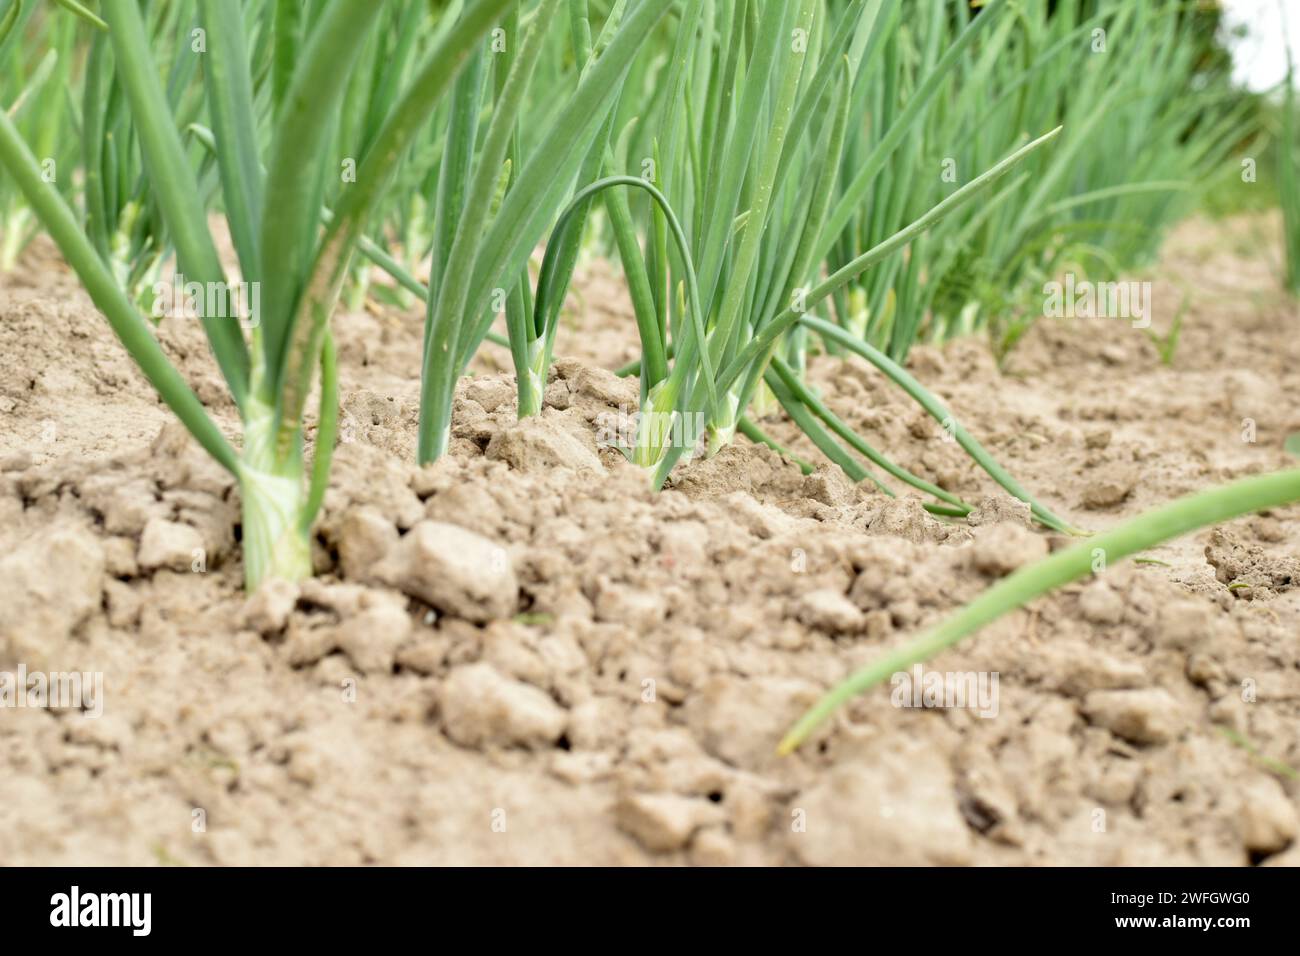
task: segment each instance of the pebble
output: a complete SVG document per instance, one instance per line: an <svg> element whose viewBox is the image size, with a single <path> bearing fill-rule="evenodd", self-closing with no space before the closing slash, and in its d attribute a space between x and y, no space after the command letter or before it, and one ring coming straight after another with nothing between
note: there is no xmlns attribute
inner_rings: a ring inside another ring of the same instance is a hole
<svg viewBox="0 0 1300 956"><path fill-rule="evenodd" d="M972 562L976 570L990 577L1002 577L1047 555L1049 548L1047 540L1023 527L1007 523L999 523L977 530L972 552Z"/></svg>
<svg viewBox="0 0 1300 956"><path fill-rule="evenodd" d="M1164 689L1133 689L1129 690L1099 690L1088 693L1083 702L1083 713L1091 723L1105 728L1121 738L1140 745L1164 743L1174 738L1185 724L1179 703Z"/></svg>
<svg viewBox="0 0 1300 956"><path fill-rule="evenodd" d="M564 733L568 714L546 693L534 686L506 677L489 664L477 663L453 668L441 687L440 708L444 727L449 738L463 746L514 745L537 749L551 745Z"/></svg>
<svg viewBox="0 0 1300 956"><path fill-rule="evenodd" d="M597 454L571 433L551 419L531 417L498 431L491 439L485 451L485 458L505 461L517 470L525 472L546 472L558 468L565 468L580 472L603 473L604 469Z"/></svg>
<svg viewBox="0 0 1300 956"><path fill-rule="evenodd" d="M298 599L299 589L298 584L278 579L271 579L264 582L255 593L246 599L242 612L242 621L245 626L265 636L278 633L284 629Z"/></svg>
<svg viewBox="0 0 1300 956"><path fill-rule="evenodd" d="M101 544L95 536L77 528L57 528L33 538L0 558L0 660L22 660L33 670L62 651L61 644L75 628L100 607L104 570L104 556Z"/></svg>
<svg viewBox="0 0 1300 956"><path fill-rule="evenodd" d="M708 680L688 696L683 709L688 727L708 753L735 766L754 770L773 762L776 745L790 726L820 695L819 688L809 682L793 678L761 677L746 679L729 675L719 675Z"/></svg>
<svg viewBox="0 0 1300 956"><path fill-rule="evenodd" d="M1119 504L1128 497L1136 483L1136 474L1116 472L1111 477L1094 479L1084 486L1082 501L1084 507L1094 510L1109 508Z"/></svg>
<svg viewBox="0 0 1300 956"><path fill-rule="evenodd" d="M624 407L631 412L639 404L639 395L635 378L621 378L606 369L583 366L576 373L570 383L571 392L587 396L614 408Z"/></svg>
<svg viewBox="0 0 1300 956"><path fill-rule="evenodd" d="M896 743L889 749L881 748L863 763L836 765L791 801L788 844L802 863L813 866L883 866L964 865L971 863L972 837L956 803L954 777L946 759L920 743Z"/></svg>
<svg viewBox="0 0 1300 956"><path fill-rule="evenodd" d="M1098 625L1109 626L1119 623L1124 614L1124 601L1106 581L1095 580L1084 587L1080 595L1079 603L1080 611L1085 620Z"/></svg>
<svg viewBox="0 0 1300 956"><path fill-rule="evenodd" d="M403 603L386 595L376 600L384 592L375 592L368 596L375 602L338 626L337 645L361 672L367 674L387 674L392 672L397 652L410 636L412 625Z"/></svg>
<svg viewBox="0 0 1300 956"><path fill-rule="evenodd" d="M421 600L438 610L477 623L512 616L517 608L519 587L508 552L489 539L456 525L426 520L418 523L402 538L377 570L377 576L406 594Z"/></svg>
<svg viewBox="0 0 1300 956"><path fill-rule="evenodd" d="M657 591L643 589L601 581L594 605L596 620L621 624L642 633L652 630L666 618L668 611L663 595Z"/></svg>
<svg viewBox="0 0 1300 956"><path fill-rule="evenodd" d="M1295 806L1278 782L1270 777L1256 776L1245 783L1241 790L1241 828L1244 845L1249 852L1261 854L1272 854L1283 850L1295 840L1300 827Z"/></svg>
<svg viewBox="0 0 1300 956"><path fill-rule="evenodd" d="M1149 630L1151 640L1160 646L1183 651L1193 651L1204 644L1209 633L1209 621L1216 611L1204 601L1177 598L1162 603L1158 608L1155 620Z"/></svg>
<svg viewBox="0 0 1300 956"><path fill-rule="evenodd" d="M486 412L491 413L503 406L508 406L516 400L516 389L507 381L494 377L470 379L465 388L466 397L478 403Z"/></svg>
<svg viewBox="0 0 1300 956"><path fill-rule="evenodd" d="M1056 684L1066 693L1082 697L1094 691L1139 688L1148 683L1144 668L1138 663L1106 652L1089 644L1070 644L1062 647L1058 653L1049 653Z"/></svg>
<svg viewBox="0 0 1300 956"><path fill-rule="evenodd" d="M647 849L656 852L670 852L684 848L698 829L706 824L716 822L721 816L721 809L704 799L668 793L652 794L629 794L621 798L615 806L614 817L619 828L630 834Z"/></svg>
<svg viewBox="0 0 1300 956"><path fill-rule="evenodd" d="M373 507L366 506L349 510L340 523L337 535L337 545L342 572L347 579L362 582L372 579L377 566L396 545L399 539L397 530L393 523Z"/></svg>
<svg viewBox="0 0 1300 956"><path fill-rule="evenodd" d="M736 846L734 840L720 827L708 827L697 832L690 845L690 862L696 866L712 867L729 866L736 862Z"/></svg>
<svg viewBox="0 0 1300 956"><path fill-rule="evenodd" d="M865 625L865 617L862 611L841 592L828 588L808 592L796 602L795 615L802 624L827 632L843 634L861 631Z"/></svg>
<svg viewBox="0 0 1300 956"><path fill-rule="evenodd" d="M191 570L197 553L201 554L205 549L203 538L196 529L188 525L159 518L151 518L145 525L141 537L137 557L138 566L147 571L165 569L182 572Z"/></svg>

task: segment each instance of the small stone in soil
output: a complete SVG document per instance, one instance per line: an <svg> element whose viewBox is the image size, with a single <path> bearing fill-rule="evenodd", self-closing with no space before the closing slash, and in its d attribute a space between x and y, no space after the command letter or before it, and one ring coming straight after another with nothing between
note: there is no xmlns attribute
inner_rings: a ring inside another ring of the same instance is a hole
<svg viewBox="0 0 1300 956"><path fill-rule="evenodd" d="M392 521L382 515L377 509L369 505L347 510L338 527L337 544L342 572L348 580L364 582L373 577L375 568L397 543L399 539L398 532Z"/></svg>
<svg viewBox="0 0 1300 956"><path fill-rule="evenodd" d="M1244 784L1241 790L1241 822L1243 842L1249 852L1259 854L1272 854L1283 850L1295 840L1300 827L1295 806L1277 781L1268 777L1257 776Z"/></svg>
<svg viewBox="0 0 1300 956"><path fill-rule="evenodd" d="M421 521L403 537L376 571L376 577L440 611L477 623L512 616L516 609L519 587L508 552L487 538L455 525L432 521Z"/></svg>
<svg viewBox="0 0 1300 956"><path fill-rule="evenodd" d="M812 786L791 800L788 845L802 863L814 866L883 865L887 866L966 865L971 861L971 834L957 806L955 781L947 759L919 744L892 744L862 763L837 765L818 777Z"/></svg>
<svg viewBox="0 0 1300 956"><path fill-rule="evenodd" d="M1122 599L1106 581L1096 580L1084 587L1079 600L1080 611L1084 619L1092 623L1105 626L1117 624L1123 618L1124 604Z"/></svg>
<svg viewBox="0 0 1300 956"><path fill-rule="evenodd" d="M1130 690L1099 690L1088 694L1083 701L1083 713L1091 723L1105 728L1123 739L1139 745L1164 743L1174 738L1184 725L1180 707L1176 699L1165 690L1155 688Z"/></svg>
<svg viewBox="0 0 1300 956"><path fill-rule="evenodd" d="M1086 484L1083 491L1083 506L1091 510L1097 510L1109 508L1118 505L1128 497L1136 483L1136 475L1130 472L1115 470L1107 477L1095 479Z"/></svg>
<svg viewBox="0 0 1300 956"><path fill-rule="evenodd" d="M142 534L137 558L139 566L146 570L167 569L180 572L192 570L193 563L205 550L203 538L196 529L188 525L152 517L145 526Z"/></svg>
<svg viewBox="0 0 1300 956"><path fill-rule="evenodd" d="M298 598L299 589L296 584L279 579L270 579L262 584L255 593L246 599L242 613L242 621L245 626L265 636L277 633L283 630Z"/></svg>
<svg viewBox="0 0 1300 956"><path fill-rule="evenodd" d="M976 537L971 553L973 566L980 572L991 577L1002 577L1021 567L1041 559L1048 554L1048 542L1042 537L1023 527L1007 523L1000 523L983 528L976 532Z"/></svg>
<svg viewBox="0 0 1300 956"><path fill-rule="evenodd" d="M721 816L720 809L703 799L667 793L655 794L630 794L621 798L615 806L614 815L619 827L630 834L649 850L657 852L668 852L680 849L687 845L695 831L705 824L717 821Z"/></svg>
<svg viewBox="0 0 1300 956"><path fill-rule="evenodd" d="M439 701L443 724L449 738L463 746L516 745L535 749L552 745L564 731L568 715L550 696L537 687L506 677L489 664L477 663L454 668L443 683Z"/></svg>
<svg viewBox="0 0 1300 956"><path fill-rule="evenodd" d="M864 614L843 594L833 589L825 588L806 593L796 603L795 617L806 625L830 633L840 634L851 633L861 630L865 624Z"/></svg>

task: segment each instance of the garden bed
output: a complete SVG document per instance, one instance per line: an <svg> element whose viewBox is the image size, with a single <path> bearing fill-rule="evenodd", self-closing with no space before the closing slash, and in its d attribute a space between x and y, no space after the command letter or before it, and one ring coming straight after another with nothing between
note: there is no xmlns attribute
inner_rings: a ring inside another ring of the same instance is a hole
<svg viewBox="0 0 1300 956"><path fill-rule="evenodd" d="M681 464L662 494L598 436L638 390L607 371L639 355L632 312L615 270L598 262L581 272L564 318L542 417L517 423L509 354L487 344L457 391L450 454L426 470L414 467L422 316L378 308L336 317L342 404L339 446L313 553L318 578L243 595L237 485L171 418L65 268L42 241L0 288L0 670L103 673L103 716L33 707L0 709L0 859L9 864L841 864L1295 864L1300 762L1300 507L1240 520L1178 541L1031 604L926 665L927 672L997 676L995 708L896 707L886 686L855 701L792 757L773 755L782 733L827 687L975 596L998 577L1058 546L909 400L861 362L815 357L808 378L834 410L900 464L980 505L968 523L932 517L916 498L891 499L825 465L812 475L742 438L712 459ZM914 350L908 366L1038 498L1082 527L1098 531L1173 497L1288 463L1281 442L1300 426L1300 315L1278 290L1276 221L1252 219L1181 226L1154 275L1155 333L1164 334L1186 293L1182 335L1167 367L1152 336L1122 320L1040 320L999 370L982 340ZM240 427L196 322L164 320L158 337L232 440ZM823 461L779 414L760 424L805 459Z"/></svg>

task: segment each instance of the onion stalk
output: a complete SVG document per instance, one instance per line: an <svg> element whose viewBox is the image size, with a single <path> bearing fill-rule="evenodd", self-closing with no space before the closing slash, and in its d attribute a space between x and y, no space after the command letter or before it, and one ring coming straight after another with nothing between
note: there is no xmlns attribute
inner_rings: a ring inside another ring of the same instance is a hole
<svg viewBox="0 0 1300 956"><path fill-rule="evenodd" d="M210 117L211 147L195 158L180 133L194 126L194 97L164 90L137 0L104 0L100 9L107 27L101 56L112 55L113 76L126 110L121 121L137 140L149 193L176 254L178 272L208 287L229 285L208 225L206 181L215 177L244 282L261 284L261 308L246 339L237 316L226 308L201 317L214 358L240 416L243 442L237 452L165 355L113 267L93 177L86 177L92 210L84 230L63 195L41 175L41 167L13 120L0 109L0 162L52 237L121 341L159 394L201 445L240 482L245 580L251 590L268 578L300 579L311 574L310 533L324 496L337 422L338 393L329 319L370 215L423 122L436 110L462 64L507 7L510 0L475 0L427 51L375 130L350 189L337 191L334 214L323 230L320 223L325 187L334 169L328 148L351 64L363 53L381 7L373 4L329 4L310 26L285 16L286 4L262 8L261 24L281 27L274 44L250 47L241 8L221 0L199 0L196 7L204 38L202 97ZM304 410L319 370L321 387L315 453L309 467L304 451ZM198 57L176 57L169 90L184 91ZM274 121L265 157L259 120ZM87 76L88 86L109 81L97 65ZM275 69L264 73L259 64L269 56ZM88 108L105 102L90 94Z"/></svg>
<svg viewBox="0 0 1300 956"><path fill-rule="evenodd" d="M526 260L590 163L590 156L604 156L604 132L632 59L673 4L670 0L617 1L596 43L587 43L586 0L569 0L569 23L584 67L576 87L566 96L533 151L524 153L516 122L547 31L558 18L555 0L541 0L528 27L512 16L504 28L507 53L492 64L495 86L492 117L478 147L477 120L488 74L484 64L470 64L454 94L438 188L438 215L429 288L422 376L418 454L421 464L436 460L447 450L455 385L488 333L500 305L506 310L521 397L520 407L525 413L538 410L547 352L525 331L533 317L527 303Z"/></svg>

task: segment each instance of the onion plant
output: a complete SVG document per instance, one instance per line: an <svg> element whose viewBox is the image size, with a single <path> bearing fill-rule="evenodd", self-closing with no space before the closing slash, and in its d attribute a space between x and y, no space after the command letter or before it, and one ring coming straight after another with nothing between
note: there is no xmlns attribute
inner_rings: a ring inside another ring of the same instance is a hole
<svg viewBox="0 0 1300 956"><path fill-rule="evenodd" d="M313 4L311 21L295 16L292 3L248 8L256 22L281 31L268 41L273 125L265 150L253 98L257 60L240 5L223 0L199 0L195 8L203 40L200 63L171 69L202 71L202 100L211 129L220 194L243 281L259 287L260 312L244 323L226 307L201 317L210 347L241 419L242 443L237 451L163 352L99 246L82 228L64 196L42 177L38 160L7 111L0 110L0 165L20 190L148 380L202 446L238 479L242 499L245 578L250 589L269 577L299 579L311 573L309 533L326 488L337 414L337 384L328 323L367 221L415 137L488 33L511 5L510 0L474 0L427 51L372 136L348 189L333 191L337 199L328 227L321 228L323 198L339 167L330 153L349 76L383 8L376 3ZM138 0L105 0L100 6L115 70L153 199L175 250L178 272L208 288L229 286L212 234L199 177L208 153L187 147L185 115L166 93ZM320 368L320 405L314 455L309 466L304 451L304 416Z"/></svg>
<svg viewBox="0 0 1300 956"><path fill-rule="evenodd" d="M28 137L41 164L41 174L66 196L71 194L78 120L69 95L77 35L75 18L63 16L35 16L35 4L21 0L0 0L0 91L11 120ZM40 228L22 196L10 184L0 180L0 272L11 271L22 251Z"/></svg>
<svg viewBox="0 0 1300 956"><path fill-rule="evenodd" d="M886 41L855 94L854 113L867 119L854 127L844 154L847 174L830 223L829 261L835 268L885 237L1012 147L1025 130L1065 126L1059 146L1035 156L989 200L953 216L905 254L897 254L835 298L835 320L901 361L917 339L935 341L988 328L999 350L1008 348L1041 310L1041 285L1068 267L1108 281L1152 258L1166 228L1190 209L1248 126L1250 105L1231 88L1226 64L1205 55L1214 32L1199 12L1176 0L1137 4L1114 0L1035 0L981 9L935 0L891 9Z"/></svg>
<svg viewBox="0 0 1300 956"><path fill-rule="evenodd" d="M640 352L641 417L628 453L659 488L686 453L714 454L739 432L776 446L758 425L763 413L779 404L817 448L855 480L922 490L935 513L961 517L972 510L959 496L891 462L830 409L806 379L807 355L817 349L870 363L932 415L971 457L1050 528L1072 530L1017 483L903 365L910 343L978 327L998 314L981 286L1012 286L1079 256L1118 267L1152 247L1130 223L1165 224L1240 125L1217 81L1200 70L1181 5L991 0L978 8L932 0L445 0L375 4L277 0L106 0L96 5L0 0L0 212L2 267L42 223L162 398L241 486L247 583L309 573L309 533L327 483L338 401L329 318L344 294L357 306L374 263L425 304L418 454L427 463L447 451L455 384L485 339L510 347L522 416L539 413L562 304L585 243L608 236L629 285ZM200 318L239 419L240 440L233 444L160 351L141 308L149 280L173 257L177 274L206 288L255 287L258 315L237 316L224 296ZM1124 54L1078 67L1076 55L1102 27ZM235 261L222 263L208 219L224 215ZM319 392L314 454L307 455L308 400ZM534 284L529 257L551 231ZM1103 127L1114 149L1088 148ZM958 170L952 183L938 175L948 157ZM491 332L503 313L508 339Z"/></svg>
<svg viewBox="0 0 1300 956"><path fill-rule="evenodd" d="M1086 577L1115 562L1192 531L1248 514L1300 501L1300 470L1289 470L1243 480L1183 498L1143 514L1011 574L956 613L905 646L856 671L810 708L782 740L777 750L785 755L793 751L836 709L851 698L889 679L892 675L927 660L1005 614L1054 589Z"/></svg>
<svg viewBox="0 0 1300 956"><path fill-rule="evenodd" d="M641 349L641 411L631 459L647 468L660 487L678 460L702 439L709 454L729 443L738 427L767 441L745 413L764 383L815 443L857 480L875 476L853 456L855 452L939 500L929 507L944 514L965 515L971 509L955 496L889 462L827 410L802 381L802 346L809 331L835 340L839 331L812 311L870 267L900 251L1058 135L1056 129L1022 147L822 280L818 281L832 223L832 210L855 92L899 5L885 0L834 5L817 0L763 4L686 2L658 85L666 92L649 118L652 155L637 161L621 146L606 156L605 176L580 191L555 226L539 278L531 323L510 325L515 353L547 362L572 257L566 258L592 199L603 198L632 296ZM954 433L961 445L1012 493L1031 503L1038 518L1058 530L1068 527L1015 482L921 385L871 345L851 339L845 347L876 365ZM634 226L630 196L644 210L643 247ZM539 382L541 369L532 364L527 372Z"/></svg>
<svg viewBox="0 0 1300 956"><path fill-rule="evenodd" d="M672 5L671 0L615 0L599 37L592 41L586 0L567 0L567 21L583 71L572 92L563 93L541 138L527 151L518 120L529 82L541 56L547 31L561 21L559 0L542 0L529 11L528 24L517 6L503 24L504 46L495 56L482 52L472 55L453 92L437 188L435 225L427 304L418 451L421 464L438 458L447 448L455 384L487 335L496 314L504 309L512 330L531 322L527 260L584 173L603 160L610 114L636 52ZM521 411L536 411L545 379L541 349L512 333L511 344L518 373ZM485 100L491 100L490 118L480 136L480 116Z"/></svg>
<svg viewBox="0 0 1300 956"><path fill-rule="evenodd" d="M149 308L164 260L174 253L159 193L153 188L131 98L113 59L118 55L104 23L92 14L92 29L86 56L80 103L83 118L80 165L84 180L82 204L86 234L103 260L109 263L120 284L142 307ZM193 0L141 8L141 18L147 45L163 77L164 101L182 131L199 120L204 106L203 87L198 83L199 57L192 52L190 31L194 28L196 12ZM183 135L182 144L194 170L194 182L205 206L218 193L220 183L213 157L205 153L192 135Z"/></svg>
<svg viewBox="0 0 1300 956"><path fill-rule="evenodd" d="M425 5L418 3L383 3L377 28L372 31L347 82L339 116L335 148L336 155L356 159L366 154L421 58L448 32L465 12L464 0L455 0L431 26ZM403 161L394 169L388 190L378 200L365 232L368 241L399 256L404 266L412 270L426 254L432 240L432 212L428 197L435 185L444 139L445 118L449 105L449 97L438 103L428 118L415 133ZM347 285L348 308L357 309L370 287L368 262L363 258L354 263ZM332 204L337 197L327 192L326 201ZM298 15L276 12L281 18Z"/></svg>

